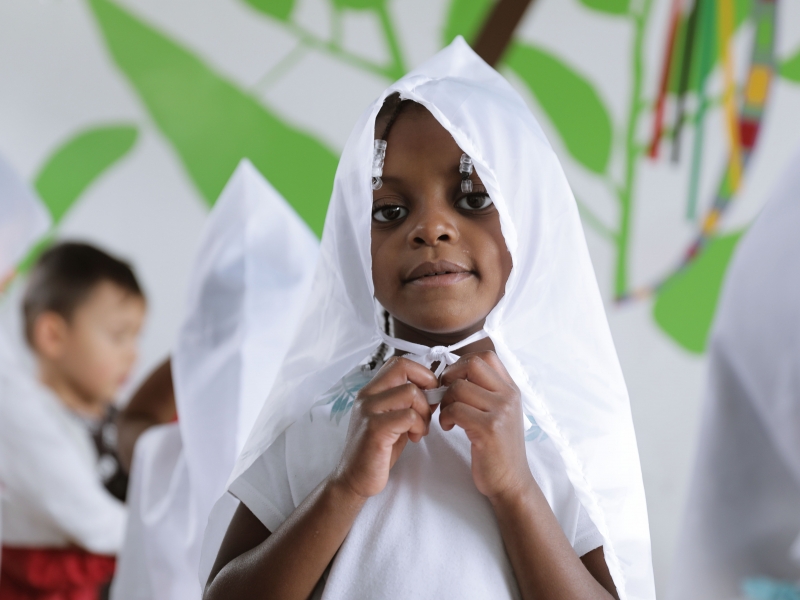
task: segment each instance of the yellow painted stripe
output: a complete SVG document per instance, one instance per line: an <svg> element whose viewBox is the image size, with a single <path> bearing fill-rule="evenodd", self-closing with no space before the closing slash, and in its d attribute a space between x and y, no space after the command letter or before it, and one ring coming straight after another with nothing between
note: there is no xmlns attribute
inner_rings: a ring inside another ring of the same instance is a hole
<svg viewBox="0 0 800 600"><path fill-rule="evenodd" d="M753 68L750 74L746 88L745 95L747 103L757 105L763 105L766 99L771 75L771 70L760 65Z"/></svg>
<svg viewBox="0 0 800 600"><path fill-rule="evenodd" d="M733 58L730 45L734 31L733 0L718 0L718 38L720 46L720 54L723 58L723 67L724 85L723 100L730 147L730 161L729 168L732 192L739 190L742 174L742 155L738 124L738 117L735 102L735 82Z"/></svg>

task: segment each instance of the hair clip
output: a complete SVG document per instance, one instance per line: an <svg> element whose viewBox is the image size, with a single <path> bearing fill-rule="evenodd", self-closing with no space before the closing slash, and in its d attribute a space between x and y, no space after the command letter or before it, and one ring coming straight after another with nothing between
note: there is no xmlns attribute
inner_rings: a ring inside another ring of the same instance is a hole
<svg viewBox="0 0 800 600"><path fill-rule="evenodd" d="M461 191L465 193L470 193L473 189L472 181L469 178L473 171L473 161L466 153L462 153L459 166L459 171L461 174L462 179L461 184Z"/></svg>
<svg viewBox="0 0 800 600"><path fill-rule="evenodd" d="M374 142L374 146L372 164L372 190L379 190L383 184L381 177L382 175L387 145L387 142L383 139L376 139Z"/></svg>

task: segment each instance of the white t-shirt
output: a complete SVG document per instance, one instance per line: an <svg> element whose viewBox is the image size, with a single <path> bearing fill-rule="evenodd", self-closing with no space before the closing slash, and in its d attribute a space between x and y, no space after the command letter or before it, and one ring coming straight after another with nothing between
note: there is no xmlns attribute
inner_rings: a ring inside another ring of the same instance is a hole
<svg viewBox="0 0 800 600"><path fill-rule="evenodd" d="M471 444L460 427L445 433L438 424L438 411L431 420L430 433L417 444L409 443L391 471L388 484L382 492L367 501L313 597L326 598L520 598L520 594L491 505L475 486L471 474ZM231 485L230 492L245 504L270 531L275 531L304 499L336 467L343 449L354 395L376 374L359 368L346 375L339 384L321 396L310 412L287 429L255 463ZM565 467L552 442L534 424L525 437L529 465L575 552L581 556L602 545L604 541L570 487L558 487L550 473Z"/></svg>
<svg viewBox="0 0 800 600"><path fill-rule="evenodd" d="M68 547L72 543L97 554L115 554L122 545L126 519L126 508L104 488L97 470L97 452L90 434L84 423L61 403L50 390L28 375L0 368L0 480L3 484L2 505L2 541L4 545L23 547Z"/></svg>

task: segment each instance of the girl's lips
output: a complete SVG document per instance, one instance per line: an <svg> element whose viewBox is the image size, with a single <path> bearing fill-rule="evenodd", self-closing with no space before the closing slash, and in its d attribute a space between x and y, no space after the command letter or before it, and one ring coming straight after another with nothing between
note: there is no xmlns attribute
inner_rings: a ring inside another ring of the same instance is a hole
<svg viewBox="0 0 800 600"><path fill-rule="evenodd" d="M473 277L473 272L466 272L447 273L435 275L428 275L408 281L408 284L420 287L432 288L433 287L443 287L457 284L469 278Z"/></svg>

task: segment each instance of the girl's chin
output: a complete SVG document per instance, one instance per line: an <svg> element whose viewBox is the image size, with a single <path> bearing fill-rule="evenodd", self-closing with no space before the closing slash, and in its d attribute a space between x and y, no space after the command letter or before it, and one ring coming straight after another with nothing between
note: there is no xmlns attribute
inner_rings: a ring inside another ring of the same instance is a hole
<svg viewBox="0 0 800 600"><path fill-rule="evenodd" d="M465 316L461 317L449 316L442 318L442 312L433 311L426 315L417 315L417 318L405 322L415 329L423 333L435 336L455 336L460 338L450 343L457 343L463 337L467 337L471 332L480 329L479 325L484 321L484 317L478 318L474 315Z"/></svg>

